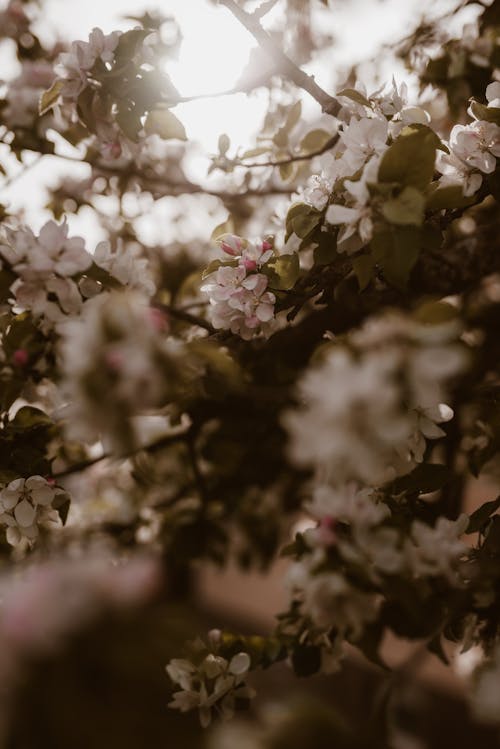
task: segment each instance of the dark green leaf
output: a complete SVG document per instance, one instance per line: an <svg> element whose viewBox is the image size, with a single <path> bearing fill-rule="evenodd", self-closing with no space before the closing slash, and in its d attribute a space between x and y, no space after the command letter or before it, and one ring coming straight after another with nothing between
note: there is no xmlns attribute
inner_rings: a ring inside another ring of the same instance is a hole
<svg viewBox="0 0 500 749"><path fill-rule="evenodd" d="M493 500L489 501L485 503L471 514L469 520L469 524L465 533L470 534L482 531L484 527L492 516L500 506L500 496Z"/></svg>

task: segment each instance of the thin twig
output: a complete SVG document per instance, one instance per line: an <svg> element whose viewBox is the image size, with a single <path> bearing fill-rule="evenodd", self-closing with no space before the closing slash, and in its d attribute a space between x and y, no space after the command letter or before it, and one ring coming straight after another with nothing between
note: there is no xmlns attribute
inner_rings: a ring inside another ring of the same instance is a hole
<svg viewBox="0 0 500 749"><path fill-rule="evenodd" d="M267 167L273 167L290 164L299 161L309 160L324 153L334 147L338 141L339 137L338 132L321 147L305 154L294 155L281 160L269 160L265 162L257 162L245 163L242 161L240 165L246 168Z"/></svg>
<svg viewBox="0 0 500 749"><path fill-rule="evenodd" d="M250 197L263 197L271 195L291 195L295 190L290 187L277 187L273 186L261 188L248 188L244 191L236 192L215 189L203 186L188 180L184 182L167 182L160 176L148 175L133 167L127 171L123 168L117 169L111 165L86 159L62 154L52 153L54 154L41 154L41 156L47 155L77 163L87 164L99 174L120 177L125 176L142 180L144 189L162 197L176 197L182 195L194 195L201 194L216 197L225 202Z"/></svg>
<svg viewBox="0 0 500 749"><path fill-rule="evenodd" d="M248 13L238 6L235 0L219 0L219 4L226 7L254 37L262 48L268 53L275 62L280 72L290 79L299 87L306 91L321 105L322 111L333 116L337 115L341 107L340 103L317 84L314 78L303 71L278 47L272 38L263 28L259 22L259 19Z"/></svg>
<svg viewBox="0 0 500 749"><path fill-rule="evenodd" d="M51 478L57 479L81 472L105 460L110 459L125 460L143 451L149 451L153 452L161 448L179 441L185 441L187 432L175 433L177 434L166 435L148 444L136 448L122 455L113 455L112 453L106 452L97 457L81 461L61 471L52 474Z"/></svg>
<svg viewBox="0 0 500 749"><path fill-rule="evenodd" d="M162 304L163 305L158 305L160 309L173 317L196 326L203 328L212 334L217 332L215 328L210 323L204 319L191 314L182 309Z"/></svg>

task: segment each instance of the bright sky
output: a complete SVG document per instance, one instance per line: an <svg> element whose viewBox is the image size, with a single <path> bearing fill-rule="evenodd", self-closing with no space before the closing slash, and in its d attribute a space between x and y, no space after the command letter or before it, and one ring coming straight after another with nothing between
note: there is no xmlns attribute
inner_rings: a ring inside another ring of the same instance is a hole
<svg viewBox="0 0 500 749"><path fill-rule="evenodd" d="M43 22L39 31L50 38L86 39L93 27L98 26L108 33L117 28L128 28L124 17L160 8L163 13L175 16L182 30L183 41L178 62L169 63L168 72L181 94L185 96L221 91L233 86L245 67L251 50L256 46L253 38L233 17L226 8L218 8L207 0L88 0L44 0ZM331 22L334 43L328 53L330 61L308 71L315 74L319 83L327 90L335 91L335 74L356 62L374 57L381 43L389 43L405 35L418 21L424 11L439 14L456 4L456 0L340 0L324 13L325 27ZM199 142L199 156L190 157L189 168L203 179L209 162L204 154L215 153L218 136L223 132L227 133L235 146L250 146L265 113L266 96L258 93L247 96L243 94L197 101L180 105L174 110L185 126L189 140ZM9 192L13 207L26 204L26 187L33 184L46 165L45 161L17 181ZM61 164L54 161L50 176L54 179ZM313 112L315 104L305 95L305 100ZM0 0L0 8L7 3ZM278 13L282 3L277 2ZM34 215L34 202L30 212ZM390 80L392 70L387 72Z"/></svg>

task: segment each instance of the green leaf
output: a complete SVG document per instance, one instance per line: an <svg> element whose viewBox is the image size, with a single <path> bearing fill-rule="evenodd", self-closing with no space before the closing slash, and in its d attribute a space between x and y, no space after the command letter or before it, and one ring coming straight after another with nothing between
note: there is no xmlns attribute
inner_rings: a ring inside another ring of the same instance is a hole
<svg viewBox="0 0 500 749"><path fill-rule="evenodd" d="M496 107L489 107L478 102L472 99L470 106L472 112L476 118L476 119L491 122L500 125L500 108Z"/></svg>
<svg viewBox="0 0 500 749"><path fill-rule="evenodd" d="M269 266L274 270L278 278L278 288L286 290L292 288L295 284L299 276L300 270L299 259L297 253L278 256L274 261L269 262Z"/></svg>
<svg viewBox="0 0 500 749"><path fill-rule="evenodd" d="M139 132L142 128L142 124L139 110L133 108L131 109L124 106L118 108L118 110L116 117L116 121L125 135L132 141L137 142Z"/></svg>
<svg viewBox="0 0 500 749"><path fill-rule="evenodd" d="M314 262L316 266L326 265L334 261L337 256L337 251L336 236L326 232L321 232L318 240L318 244L314 249L313 256L314 254Z"/></svg>
<svg viewBox="0 0 500 749"><path fill-rule="evenodd" d="M12 421L9 422L9 426L14 428L23 430L43 425L44 426L52 426L53 423L49 416L43 411L37 408L29 406L24 406L17 411Z"/></svg>
<svg viewBox="0 0 500 749"><path fill-rule="evenodd" d="M378 182L396 183L407 186L411 186L423 191L432 179L434 173L435 157L438 138L434 132L425 126L416 129L405 128L399 136L383 155L378 172Z"/></svg>
<svg viewBox="0 0 500 749"><path fill-rule="evenodd" d="M168 109L157 109L149 111L144 125L145 131L148 135L153 134L158 134L163 140L176 139L186 141L187 139L185 128L178 118Z"/></svg>
<svg viewBox="0 0 500 749"><path fill-rule="evenodd" d="M407 475L397 478L386 487L389 492L395 495L405 492L410 493L426 494L441 489L451 478L449 470L446 466L439 464L432 464L422 463Z"/></svg>
<svg viewBox="0 0 500 749"><path fill-rule="evenodd" d="M140 46L143 42L145 38L151 34L151 29L141 29L135 28L120 35L115 51L115 57L116 63L120 65L127 62L131 61L136 54Z"/></svg>
<svg viewBox="0 0 500 749"><path fill-rule="evenodd" d="M234 221L230 214L227 219L223 222L217 225L212 232L211 237L211 241L215 240L219 237L224 234L233 234L235 230Z"/></svg>
<svg viewBox="0 0 500 749"><path fill-rule="evenodd" d="M86 87L79 95L77 99L76 106L79 117L83 124L86 126L89 131L94 132L96 131L96 118L94 112L94 106L96 95L95 90L90 87Z"/></svg>
<svg viewBox="0 0 500 749"><path fill-rule="evenodd" d="M390 223L398 225L412 225L419 226L422 224L424 216L425 199L422 193L414 187L410 186L406 186L398 196L385 202L382 207L382 212L384 216Z"/></svg>
<svg viewBox="0 0 500 749"><path fill-rule="evenodd" d="M375 265L373 258L369 255L361 255L352 259L352 264L353 270L356 276L361 291L365 289L373 278Z"/></svg>
<svg viewBox="0 0 500 749"><path fill-rule="evenodd" d="M429 193L426 202L426 208L432 210L437 210L461 208L466 207L473 204L477 199L473 196L467 197L463 195L463 191L461 185L453 185L436 189Z"/></svg>
<svg viewBox="0 0 500 749"><path fill-rule="evenodd" d="M256 157L265 154L269 153L271 147L267 146L260 146L247 150L239 157L243 160Z"/></svg>
<svg viewBox="0 0 500 749"><path fill-rule="evenodd" d="M215 259L209 263L207 267L203 270L202 275L203 280L212 273L216 271L220 267L225 263L219 259Z"/></svg>
<svg viewBox="0 0 500 749"><path fill-rule="evenodd" d="M332 135L325 130L319 128L310 131L304 136L300 142L300 151L305 154L318 151L331 139Z"/></svg>
<svg viewBox="0 0 500 749"><path fill-rule="evenodd" d="M392 228L377 234L371 239L372 256L375 262L382 266L385 278L396 287L404 289L408 281L410 273L418 258L421 240L421 235L419 229L415 227L392 227Z"/></svg>
<svg viewBox="0 0 500 749"><path fill-rule="evenodd" d="M293 178L296 170L296 165L291 162L284 164L280 165L279 169L280 177L283 181L288 181Z"/></svg>
<svg viewBox="0 0 500 749"><path fill-rule="evenodd" d="M451 321L456 319L458 314L457 308L453 305L443 301L431 301L423 304L418 307L413 314L413 317L419 322L426 324L438 324Z"/></svg>
<svg viewBox="0 0 500 749"><path fill-rule="evenodd" d="M52 504L53 509L54 509L58 512L62 525L65 525L71 503L70 496L66 492L57 494Z"/></svg>
<svg viewBox="0 0 500 749"><path fill-rule="evenodd" d="M297 203L292 205L287 214L286 221L286 241L294 233L302 239L304 239L316 229L322 218L322 213L304 203Z"/></svg>
<svg viewBox="0 0 500 749"><path fill-rule="evenodd" d="M364 106L372 108L370 101L362 94L358 91L351 88L347 88L342 90L335 95L339 96L343 96L350 99L355 102Z"/></svg>
<svg viewBox="0 0 500 749"><path fill-rule="evenodd" d="M39 114L42 115L51 109L59 100L60 93L64 85L64 81L60 79L56 79L49 89L42 94L39 103Z"/></svg>
<svg viewBox="0 0 500 749"><path fill-rule="evenodd" d="M465 533L470 534L482 531L492 516L500 506L500 496L495 499L485 503L471 514L469 520L469 524Z"/></svg>
<svg viewBox="0 0 500 749"><path fill-rule="evenodd" d="M220 156L225 156L230 147L230 139L228 135L224 133L219 136L218 143L218 148Z"/></svg>

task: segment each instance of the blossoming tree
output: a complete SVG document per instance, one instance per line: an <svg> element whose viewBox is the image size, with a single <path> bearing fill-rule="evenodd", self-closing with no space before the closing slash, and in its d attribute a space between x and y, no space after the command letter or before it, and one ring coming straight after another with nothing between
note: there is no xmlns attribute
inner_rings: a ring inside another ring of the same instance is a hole
<svg viewBox="0 0 500 749"><path fill-rule="evenodd" d="M249 707L258 673L286 661L299 677L340 671L356 650L378 665L381 688L367 708L375 717L364 726L328 727L339 746L403 746L389 705L401 677L388 672L381 641L391 633L448 662L470 655L476 670L469 684L470 705L477 720L500 724L500 497L481 483L475 507L465 502L478 475L497 483L500 451L499 371L500 271L500 2L475 4L475 20L455 39L446 29L471 2L456 3L446 16L424 22L396 48L412 86L394 80L369 93L352 70L347 83L328 93L299 65L318 50L328 59L328 41L315 35L315 14L334 13L335 1L219 2L243 24L274 63L268 77L243 88L268 87L269 109L256 143L232 145L223 131L211 167L221 187L193 183L184 172L185 128L173 109L184 100L165 73L179 40L173 19L147 13L129 31L106 34L96 27L87 40L46 47L34 33L37 3L10 0L0 19L0 34L17 54L19 73L4 84L0 105L3 169L8 182L12 159L74 159L88 166L85 179L66 179L51 189L49 208L54 217L35 232L3 204L0 231L0 432L1 672L10 694L33 663L107 612L147 609L152 600L193 602L193 571L199 563L268 568L279 554L290 560L286 582L290 602L271 634L212 629L182 648L178 636L164 675L165 703L182 712L198 711L202 726ZM228 218L201 242L147 246L123 204L183 195L212 195L226 210ZM108 237L94 248L70 231L71 217L85 205ZM267 15L279 5L300 20L302 32L283 43L287 25L269 30ZM301 107L307 96L322 110L308 120ZM258 732L245 738L255 746L279 746ZM9 733L7 698L3 731Z"/></svg>

